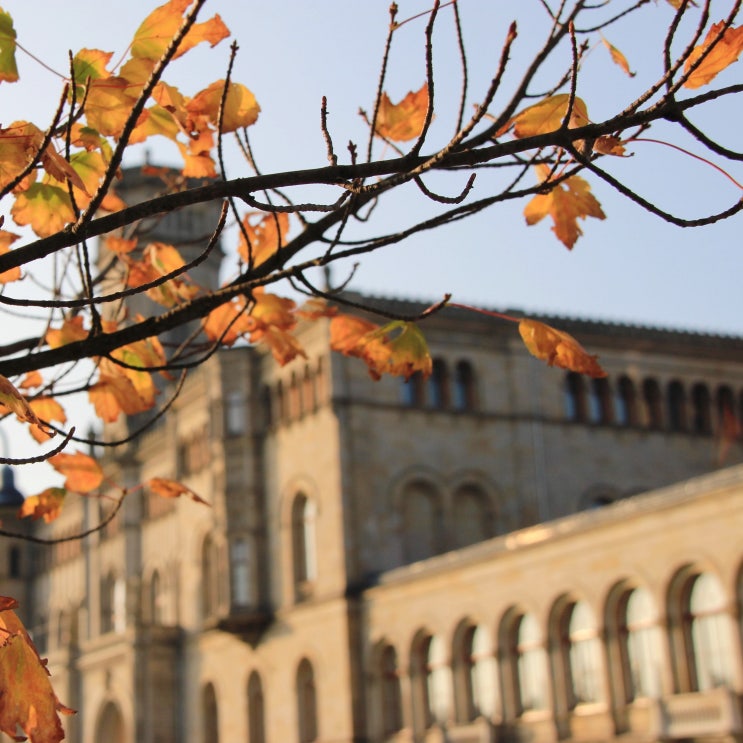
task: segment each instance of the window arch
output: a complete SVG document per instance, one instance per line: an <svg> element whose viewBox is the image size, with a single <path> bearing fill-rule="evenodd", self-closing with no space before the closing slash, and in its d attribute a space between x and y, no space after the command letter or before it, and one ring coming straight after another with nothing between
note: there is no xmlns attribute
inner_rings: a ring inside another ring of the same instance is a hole
<svg viewBox="0 0 743 743"><path fill-rule="evenodd" d="M471 411L475 409L476 405L476 383L474 371L472 364L468 361L464 360L459 360L456 365L454 372L453 395L453 406L455 410L462 411Z"/></svg>
<svg viewBox="0 0 743 743"><path fill-rule="evenodd" d="M668 420L669 430L676 432L683 432L687 430L686 399L686 393L683 384L678 380L672 380L667 387L667 402Z"/></svg>
<svg viewBox="0 0 743 743"><path fill-rule="evenodd" d="M215 688L210 681L202 688L202 719L203 743L218 743L219 739L218 704Z"/></svg>
<svg viewBox="0 0 743 743"><path fill-rule="evenodd" d="M109 572L101 582L100 605L100 629L101 633L115 632L119 633L124 632L126 625L126 585L124 579L116 576L113 572Z"/></svg>
<svg viewBox="0 0 743 743"><path fill-rule="evenodd" d="M95 731L95 743L124 743L125 739L125 734L123 717L117 704L109 700L104 706L99 715Z"/></svg>
<svg viewBox="0 0 743 743"><path fill-rule="evenodd" d="M692 672L691 677L693 689L702 691L722 686L731 686L734 681L734 656L730 623L726 611L726 598L722 587L716 576L708 572L702 572L691 580L685 614L685 637L687 641L688 656Z"/></svg>
<svg viewBox="0 0 743 743"><path fill-rule="evenodd" d="M230 546L231 586L231 604L236 607L246 607L252 604L254 596L254 587L252 578L250 541L245 537L235 537Z"/></svg>
<svg viewBox="0 0 743 743"><path fill-rule="evenodd" d="M311 743L318 739L317 698L314 671L312 665L308 659L304 658L299 664L296 676L296 691L298 730L299 743Z"/></svg>
<svg viewBox="0 0 743 743"><path fill-rule="evenodd" d="M379 654L379 699L380 707L379 712L382 723L382 731L385 736L390 736L402 729L403 725L401 689L396 649L391 645L386 645Z"/></svg>
<svg viewBox="0 0 743 743"><path fill-rule="evenodd" d="M426 403L427 407L435 409L443 409L449 406L449 388L448 370L445 361L437 357L432 363L432 369L426 384Z"/></svg>
<svg viewBox="0 0 743 743"><path fill-rule="evenodd" d="M618 425L625 426L632 426L637 424L637 396L634 383L628 376L624 375L619 378L615 387L615 395L614 404L615 420Z"/></svg>
<svg viewBox="0 0 743 743"><path fill-rule="evenodd" d="M652 378L647 378L643 384L643 398L645 409L645 420L647 428L654 430L661 430L663 426L663 416L660 387L656 379Z"/></svg>
<svg viewBox="0 0 743 743"><path fill-rule="evenodd" d="M422 481L415 481L406 486L402 495L402 511L403 545L406 562L415 562L432 556L440 551L441 543L442 516L440 499L437 493L429 483Z"/></svg>
<svg viewBox="0 0 743 743"><path fill-rule="evenodd" d="M296 495L292 504L291 521L292 551L293 578L296 600L306 599L311 593L311 583L316 579L316 507L313 501L301 492Z"/></svg>
<svg viewBox="0 0 743 743"><path fill-rule="evenodd" d="M479 486L467 483L456 490L453 500L453 527L455 548L461 548L485 540L492 534L491 516L487 496Z"/></svg>
<svg viewBox="0 0 743 743"><path fill-rule="evenodd" d="M265 743L265 707L262 681L259 674L254 670L250 675L247 688L248 726L248 737L249 743Z"/></svg>
<svg viewBox="0 0 743 743"><path fill-rule="evenodd" d="M580 422L586 420L586 394L584 381L581 375L575 372L570 372L566 375L565 382L565 412L567 420L571 421Z"/></svg>
<svg viewBox="0 0 743 743"><path fill-rule="evenodd" d="M480 715L491 717L494 711L496 671L491 642L486 630L480 626L463 624L455 636L455 645L453 651L453 660L455 703L455 718L458 723L465 724L472 721Z"/></svg>
<svg viewBox="0 0 743 743"><path fill-rule="evenodd" d="M422 407L425 395L424 379L420 372L416 372L408 379L403 381L401 385L401 401L404 406L409 407Z"/></svg>
<svg viewBox="0 0 743 743"><path fill-rule="evenodd" d="M657 698L661 695L662 663L662 635L658 622L657 610L649 591L642 587L637 587L625 592L619 604L619 636L621 660L626 701L630 702L642 697Z"/></svg>
<svg viewBox="0 0 743 743"><path fill-rule="evenodd" d="M708 387L702 383L698 383L693 386L691 393L692 409L692 429L694 433L701 434L706 434L711 433L710 395Z"/></svg>
<svg viewBox="0 0 743 743"><path fill-rule="evenodd" d="M547 669L547 657L541 630L537 621L532 613L524 613L514 622L512 628L512 637L513 669L515 675L516 708L519 715L532 710L540 710L547 708L547 691L549 687Z"/></svg>
<svg viewBox="0 0 743 743"><path fill-rule="evenodd" d="M612 403L610 387L607 379L604 377L591 379L589 391L589 420L594 423L603 424L609 424L612 420Z"/></svg>

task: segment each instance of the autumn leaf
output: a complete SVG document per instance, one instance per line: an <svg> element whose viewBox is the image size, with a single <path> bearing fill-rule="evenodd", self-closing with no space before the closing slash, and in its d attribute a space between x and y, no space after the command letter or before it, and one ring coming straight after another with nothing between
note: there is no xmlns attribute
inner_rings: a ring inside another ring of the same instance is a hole
<svg viewBox="0 0 743 743"><path fill-rule="evenodd" d="M743 25L736 28L728 27L720 37L725 22L713 24L703 42L692 50L685 64L684 71L688 73L693 65L706 53L705 57L691 73L684 83L685 87L694 89L709 83L721 71L737 60L743 50Z"/></svg>
<svg viewBox="0 0 743 743"><path fill-rule="evenodd" d="M91 457L80 452L70 454L62 452L51 457L48 461L55 469L66 477L64 489L78 493L86 494L95 490L101 485L104 476L99 464Z"/></svg>
<svg viewBox="0 0 743 743"><path fill-rule="evenodd" d="M11 82L16 82L19 78L15 57L16 47L16 34L13 24L12 17L0 8L0 81Z"/></svg>
<svg viewBox="0 0 743 743"><path fill-rule="evenodd" d="M513 135L517 138L531 137L556 131L561 127L567 114L570 98L569 94L559 94L549 97L521 111L508 123L513 125ZM582 127L590 123L584 101L577 96L573 102L570 118L568 124L570 128Z"/></svg>
<svg viewBox="0 0 743 743"><path fill-rule="evenodd" d="M261 264L275 253L282 246L286 244L286 237L289 230L289 215L283 212L266 214L258 212L250 212L244 216L242 222L245 232L240 231L238 250L240 256L245 263L254 266ZM245 239L246 233L250 244Z"/></svg>
<svg viewBox="0 0 743 743"><path fill-rule="evenodd" d="M62 507L67 491L63 488L51 487L36 495L26 497L24 502L17 514L18 518L31 517L34 521L43 518L45 523L49 523L55 520L60 515Z"/></svg>
<svg viewBox="0 0 743 743"><path fill-rule="evenodd" d="M43 425L34 412L25 398L6 377L0 375L0 404L16 415L17 419L23 422L27 422L43 427Z"/></svg>
<svg viewBox="0 0 743 743"><path fill-rule="evenodd" d="M429 105L429 98L428 85L426 83L416 92L409 92L398 104L393 104L386 92L382 94L377 115L376 126L376 134L380 137L394 141L407 141L417 138L422 133Z"/></svg>
<svg viewBox="0 0 743 743"><path fill-rule="evenodd" d="M605 38L601 36L602 42L609 52L613 61L630 77L634 77L636 73L631 71L629 64L624 54L614 46Z"/></svg>
<svg viewBox="0 0 743 743"><path fill-rule="evenodd" d="M57 348L70 343L82 340L88 337L88 332L83 326L84 321L82 316L78 315L64 321L61 328L48 330L45 337L46 343L53 349Z"/></svg>
<svg viewBox="0 0 743 743"><path fill-rule="evenodd" d="M40 396L29 401L29 405L38 418L45 423L49 423L54 421L64 424L67 419L66 412L60 403L54 398L47 396ZM54 432L50 429L44 428L33 424L30 429L30 433L37 442L41 443L49 439Z"/></svg>
<svg viewBox="0 0 743 743"><path fill-rule="evenodd" d="M0 128L0 187L4 187L20 174L39 151L43 142L43 134L35 125L25 121L14 121L6 128Z"/></svg>
<svg viewBox="0 0 743 743"><path fill-rule="evenodd" d="M122 255L129 253L137 247L138 241L136 238L132 239L126 239L121 237L111 236L105 237L104 244L106 249L117 254Z"/></svg>
<svg viewBox="0 0 743 743"><path fill-rule="evenodd" d="M36 387L40 387L43 383L43 378L41 374L38 370L27 372L22 381L18 386L21 389L32 389Z"/></svg>
<svg viewBox="0 0 743 743"><path fill-rule="evenodd" d="M377 381L384 374L399 375L407 379L416 372L421 372L425 377L431 373L432 363L425 340L414 323L395 321L381 327L371 322L353 315L341 314L331 320L330 327L330 341L332 349L346 355L361 358L367 365L371 376Z"/></svg>
<svg viewBox="0 0 743 743"><path fill-rule="evenodd" d="M622 157L626 155L626 152L621 140L617 137L612 135L604 135L599 137L594 141L593 150L599 154L618 156Z"/></svg>
<svg viewBox="0 0 743 743"><path fill-rule="evenodd" d="M246 310L247 306L244 297L238 297L217 307L209 313L203 322L202 329L210 341L215 342L219 341L225 346L231 346L241 337L250 332L254 326Z"/></svg>
<svg viewBox="0 0 743 743"><path fill-rule="evenodd" d="M74 714L74 711L61 704L52 689L46 664L40 657L23 624L13 610L18 605L15 600L0 596L0 730L14 740L23 740L16 735L19 728L35 743L58 743L66 737L58 714Z"/></svg>
<svg viewBox="0 0 743 743"><path fill-rule="evenodd" d="M143 58L157 62L167 49L175 35L182 25L184 12L191 6L193 0L171 0L151 12L136 31L131 47L131 53L134 58ZM182 55L195 46L204 41L213 47L229 35L229 31L218 14L205 22L194 24L180 44L174 59Z"/></svg>
<svg viewBox="0 0 743 743"><path fill-rule="evenodd" d="M115 422L121 413L132 415L151 409L152 403L141 396L130 378L121 374L100 374L98 380L88 391L89 399L97 414L103 421L108 423Z"/></svg>
<svg viewBox="0 0 743 743"><path fill-rule="evenodd" d="M231 81L225 101L222 123L222 132L227 133L250 126L256 122L261 109L251 91L243 85ZM215 128L218 124L220 107L225 81L217 80L187 103L186 110L193 115L205 115Z"/></svg>
<svg viewBox="0 0 743 743"><path fill-rule="evenodd" d="M12 243L19 239L20 235L4 230L0 230L0 255L10 252ZM0 284L9 283L20 279L22 274L19 266L18 266L1 273L0 274Z"/></svg>
<svg viewBox="0 0 743 743"><path fill-rule="evenodd" d="M578 342L570 335L538 321L529 319L524 319L519 322L519 331L524 342L531 354L550 365L588 375L595 378L606 377L607 373L600 366L595 355L588 354Z"/></svg>
<svg viewBox="0 0 743 743"><path fill-rule="evenodd" d="M605 216L598 201L591 193L589 184L579 176L572 176L554 186L547 194L537 194L526 206L524 210L527 225L533 225L542 220L545 216L550 215L554 224L552 229L563 244L571 250L582 231L578 224L578 219L584 219L588 216L603 220ZM548 166L538 165L537 171L542 181L548 179L550 171Z"/></svg>
<svg viewBox="0 0 743 743"><path fill-rule="evenodd" d="M168 243L154 242L147 245L142 254L142 258L138 260L126 259L129 270L127 281L127 286L135 288L157 280L183 267L185 262L177 249ZM192 283L186 274L181 275L157 286L147 289L145 293L152 299L163 306L170 308L194 297L200 289Z"/></svg>
<svg viewBox="0 0 743 743"><path fill-rule="evenodd" d="M210 504L185 485L176 481L164 478L155 477L148 480L145 484L152 492L164 498L175 498L185 496L197 502L208 506Z"/></svg>
<svg viewBox="0 0 743 743"><path fill-rule="evenodd" d="M29 188L18 195L11 209L11 213L15 222L22 226L30 225L34 232L40 237L45 238L62 231L67 223L75 222L75 214L72 208L68 193L61 188L50 184L34 183Z"/></svg>

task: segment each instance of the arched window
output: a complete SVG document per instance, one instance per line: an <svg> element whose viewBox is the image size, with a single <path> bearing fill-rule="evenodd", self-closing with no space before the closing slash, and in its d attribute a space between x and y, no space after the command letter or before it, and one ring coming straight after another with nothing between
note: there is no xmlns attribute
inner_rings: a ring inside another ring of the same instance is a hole
<svg viewBox="0 0 743 743"><path fill-rule="evenodd" d="M202 694L202 719L203 743L218 743L219 739L218 707L215 689L213 683L208 683L203 687Z"/></svg>
<svg viewBox="0 0 743 743"><path fill-rule="evenodd" d="M621 426L632 426L637 424L637 397L634 383L628 376L621 376L615 386L615 397L614 402L615 422Z"/></svg>
<svg viewBox="0 0 743 743"><path fill-rule="evenodd" d="M441 540L441 510L438 496L431 486L423 482L414 482L407 486L403 494L402 505L403 545L406 562L415 562L432 556L440 550Z"/></svg>
<svg viewBox="0 0 743 743"><path fill-rule="evenodd" d="M309 597L312 588L311 583L316 577L316 548L315 544L316 510L314 503L304 493L299 493L295 498L292 505L291 523L293 574L296 601Z"/></svg>
<svg viewBox="0 0 743 743"><path fill-rule="evenodd" d="M612 403L609 384L607 378L596 378L591 380L589 398L589 420L594 423L607 424L612 421Z"/></svg>
<svg viewBox="0 0 743 743"><path fill-rule="evenodd" d="M663 416L660 387L657 380L648 377L643 384L643 397L645 409L645 420L647 428L654 430L660 430L663 426Z"/></svg>
<svg viewBox="0 0 743 743"><path fill-rule="evenodd" d="M116 582L116 576L112 573L108 573L101 582L100 595L100 633L105 634L114 630L114 593Z"/></svg>
<svg viewBox="0 0 743 743"><path fill-rule="evenodd" d="M403 381L401 385L401 400L403 405L407 407L422 407L424 400L424 379L420 372L416 372L408 379Z"/></svg>
<svg viewBox="0 0 743 743"><path fill-rule="evenodd" d="M426 403L429 408L438 409L442 409L448 406L449 402L448 377L448 373L445 362L441 359L434 359L432 363L432 370L430 375L427 380L426 399Z"/></svg>
<svg viewBox="0 0 743 743"><path fill-rule="evenodd" d="M413 720L414 734L420 737L434 722L434 715L432 710L430 693L432 668L429 661L430 649L433 639L431 635L420 633L415 639L411 650L410 673L413 711Z"/></svg>
<svg viewBox="0 0 743 743"><path fill-rule="evenodd" d="M379 655L380 715L382 723L382 729L385 736L390 736L402 729L403 725L400 678L397 663L397 654L393 645L387 645Z"/></svg>
<svg viewBox="0 0 743 743"><path fill-rule="evenodd" d="M711 573L703 572L694 578L689 590L687 611L685 615L685 634L689 651L688 655L692 669L691 679L694 689L702 691L723 686L731 686L734 682L734 655L730 622L726 612L726 601L724 592L718 579Z"/></svg>
<svg viewBox="0 0 743 743"><path fill-rule="evenodd" d="M730 440L737 438L740 433L740 425L736 415L734 394L732 389L728 385L723 385L717 388L716 399L717 425L717 430L720 435Z"/></svg>
<svg viewBox="0 0 743 743"><path fill-rule="evenodd" d="M453 406L455 410L462 411L471 411L475 409L476 403L475 375L471 363L465 360L461 360L455 365L453 391Z"/></svg>
<svg viewBox="0 0 743 743"><path fill-rule="evenodd" d="M570 372L566 375L565 382L565 413L568 421L586 421L586 403L585 386L584 381L581 375L575 372Z"/></svg>
<svg viewBox="0 0 743 743"><path fill-rule="evenodd" d="M249 743L265 743L265 718L263 689L261 679L257 672L253 671L250 675L247 690L248 720L248 737Z"/></svg>
<svg viewBox="0 0 743 743"><path fill-rule="evenodd" d="M296 677L296 698L297 702L299 743L311 743L317 739L318 735L317 704L317 697L313 667L305 657L299 664Z"/></svg>
<svg viewBox="0 0 743 743"><path fill-rule="evenodd" d="M568 706L572 708L579 704L598 702L602 697L602 683L601 679L602 669L601 646L595 619L593 612L585 601L577 601L565 609L560 621L560 648L562 655L562 665L567 671Z"/></svg>
<svg viewBox="0 0 743 743"><path fill-rule="evenodd" d="M486 495L480 488L474 485L465 485L455 492L453 502L453 526L455 546L459 548L482 541L490 536L491 532L490 517Z"/></svg>
<svg viewBox="0 0 743 743"><path fill-rule="evenodd" d="M309 365L305 365L304 374L302 382L302 408L303 414L309 414L314 412L317 407L316 391L314 379L310 371Z"/></svg>
<svg viewBox="0 0 743 743"><path fill-rule="evenodd" d="M8 557L8 577L12 579L16 579L21 577L21 550L19 546L14 545L9 548Z"/></svg>
<svg viewBox="0 0 743 743"><path fill-rule="evenodd" d="M626 700L631 701L642 697L657 698L661 695L662 657L662 636L654 603L650 594L646 589L639 587L626 593L620 604L620 649L624 671L624 681Z"/></svg>
<svg viewBox="0 0 743 743"><path fill-rule="evenodd" d="M201 559L202 585L200 593L201 597L202 619L214 618L218 614L220 606L220 589L221 573L219 563L219 554L217 545L211 535L207 535L204 539L202 546Z"/></svg>
<svg viewBox="0 0 743 743"><path fill-rule="evenodd" d="M101 711L98 718L95 731L95 743L124 743L125 739L125 735L123 718L118 706L113 702L107 702Z"/></svg>
<svg viewBox="0 0 743 743"><path fill-rule="evenodd" d="M706 385L702 383L698 383L693 386L691 394L692 406L692 429L694 433L701 434L706 434L711 433L710 393Z"/></svg>
<svg viewBox="0 0 743 743"><path fill-rule="evenodd" d="M517 711L519 715L532 710L538 710L547 708L548 677L547 672L547 657L543 642L542 634L537 621L532 614L525 613L514 624L514 654L516 678Z"/></svg>
<svg viewBox="0 0 743 743"><path fill-rule="evenodd" d="M667 400L668 422L670 430L676 432L682 432L687 430L686 399L686 394L683 384L678 380L672 380L667 387Z"/></svg>
<svg viewBox="0 0 743 743"><path fill-rule="evenodd" d="M495 687L496 671L491 643L486 630L482 627L469 625L460 629L455 641L454 656L454 678L456 722L464 724L470 722L480 715L491 717L495 710L496 691Z"/></svg>
<svg viewBox="0 0 743 743"><path fill-rule="evenodd" d="M231 576L232 584L232 605L236 607L245 607L250 605L253 597L250 563L249 541L243 537L237 537L232 543L230 547Z"/></svg>

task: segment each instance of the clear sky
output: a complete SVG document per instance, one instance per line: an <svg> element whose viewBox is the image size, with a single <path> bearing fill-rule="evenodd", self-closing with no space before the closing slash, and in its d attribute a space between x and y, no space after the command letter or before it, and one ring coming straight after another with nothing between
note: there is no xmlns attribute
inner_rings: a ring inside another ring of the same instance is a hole
<svg viewBox="0 0 743 743"><path fill-rule="evenodd" d="M457 301L491 307L743 335L741 285L743 216L708 228L682 229L664 223L591 178L592 186L607 215L607 220L583 222L584 235L570 252L550 232L548 221L526 228L522 203L502 204L472 219L422 236L364 260L350 287L382 295L435 299L450 291ZM262 172L324 166L327 161L319 126L320 97L328 96L329 127L343 163L349 138L366 150L366 129L357 112L372 107L388 21L387 2L354 0L276 0L262 3L231 0L209 0L203 17L219 12L240 46L233 78L251 88L263 110L250 135ZM117 3L98 0L5 0L3 8L13 16L20 42L49 65L65 74L68 49L97 48L123 54L137 26L156 3L140 0ZM647 4L637 22L620 22L606 35L627 57L637 77L629 78L612 62L601 44L590 50L577 86L593 121L608 117L628 104L661 70L661 45L674 11L666 1ZM644 195L682 216L695 217L730 206L742 196L740 189L710 167L661 145L646 143L632 147L632 157L611 163L612 170ZM525 62L543 38L545 15L539 1L459 0L470 72L469 105L480 101L497 65L503 38L514 15L518 15L519 33L498 105L506 100ZM16 119L28 119L45 129L57 102L62 81L22 53L19 57L21 83L0 86L4 126ZM458 106L460 70L448 10L444 8L434 54L437 117L426 152L452 135L452 111ZM394 101L424 82L423 41L424 20L408 23L395 37L387 87ZM177 61L166 79L190 96L224 74L229 52L227 41L214 49L198 48ZM382 204L376 216L383 232L409 223L416 214L428 213L432 207L412 188ZM691 116L698 123L710 124L725 144L740 149L741 102L721 106L713 116ZM178 164L178 155L167 143L154 141L147 144L151 161ZM455 195L467 177L457 174L431 180L438 191ZM400 20L428 8L429 2L398 0ZM666 127L658 135L701 153L700 145ZM241 176L250 172L234 150L230 150L229 176ZM719 76L720 85L742 81L743 61ZM720 20L731 4L720 0L713 5L712 20ZM558 77L570 62L567 47L553 73ZM743 183L743 164L725 166L738 181ZM487 193L487 176L477 182L474 197ZM145 159L141 147L127 161L133 165ZM346 275L338 268L333 276L340 280Z"/></svg>

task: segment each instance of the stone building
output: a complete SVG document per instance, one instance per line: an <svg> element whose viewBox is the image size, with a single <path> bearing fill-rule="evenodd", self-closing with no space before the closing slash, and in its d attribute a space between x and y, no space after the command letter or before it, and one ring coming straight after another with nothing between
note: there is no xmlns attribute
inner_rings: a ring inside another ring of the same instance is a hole
<svg viewBox="0 0 743 743"><path fill-rule="evenodd" d="M72 743L230 743L459 741L464 742L743 741L743 455L738 438L743 409L743 339L547 317L600 356L609 378L594 381L545 366L528 355L511 325L455 308L431 316L423 326L435 361L430 379L371 381L362 362L330 353L327 320L299 329L308 358L280 369L260 348L238 347L218 353L190 374L171 411L133 443L119 446L106 458L112 480L128 488L156 476L179 479L210 502L210 508L186 499L166 500L141 489L130 492L116 518L88 537L41 549L24 542L7 543L0 559L0 577L12 580L61 700L79 712L64 722ZM58 521L37 527L46 536L72 536L105 520L119 493L113 488L109 498L67 502ZM414 303L366 298L366 303L407 315L420 310Z"/></svg>

